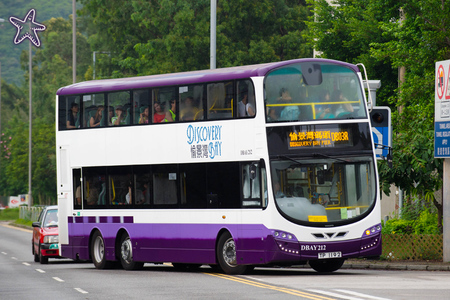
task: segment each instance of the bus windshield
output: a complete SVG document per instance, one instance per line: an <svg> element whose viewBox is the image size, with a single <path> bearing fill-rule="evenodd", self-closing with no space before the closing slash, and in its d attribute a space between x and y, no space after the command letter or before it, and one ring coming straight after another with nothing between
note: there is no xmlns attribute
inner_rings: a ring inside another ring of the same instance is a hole
<svg viewBox="0 0 450 300"><path fill-rule="evenodd" d="M364 107L364 100L358 75L351 69L343 65L335 64L328 62L304 62L281 67L270 72L265 79L265 94L266 120L268 123L286 121L305 121L323 119L342 119L365 118L366 114Z"/></svg>
<svg viewBox="0 0 450 300"><path fill-rule="evenodd" d="M278 210L286 217L294 222L305 224L316 225L317 223L338 224L349 222L358 219L370 211L375 202L375 196L376 185L373 159L369 156L336 158L325 156L317 159L296 159L288 158L271 161L273 191Z"/></svg>

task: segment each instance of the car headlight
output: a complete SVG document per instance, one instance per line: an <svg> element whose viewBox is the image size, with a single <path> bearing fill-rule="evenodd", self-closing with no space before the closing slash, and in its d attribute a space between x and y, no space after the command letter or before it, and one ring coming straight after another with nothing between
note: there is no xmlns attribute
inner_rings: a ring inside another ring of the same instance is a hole
<svg viewBox="0 0 450 300"><path fill-rule="evenodd" d="M52 244L53 243L58 243L59 240L57 235L51 235L49 236L45 236L44 239L44 243Z"/></svg>

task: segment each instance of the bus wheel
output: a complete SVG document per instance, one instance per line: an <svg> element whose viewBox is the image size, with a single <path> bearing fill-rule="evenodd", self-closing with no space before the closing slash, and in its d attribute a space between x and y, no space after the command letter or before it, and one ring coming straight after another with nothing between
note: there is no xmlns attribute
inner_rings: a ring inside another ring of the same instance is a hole
<svg viewBox="0 0 450 300"><path fill-rule="evenodd" d="M320 272L333 272L341 268L345 260L346 259L330 259L326 260L317 260L309 261L309 264L315 271Z"/></svg>
<svg viewBox="0 0 450 300"><path fill-rule="evenodd" d="M218 242L216 251L219 264L224 273L232 275L236 275L243 274L247 270L247 266L243 265L237 265L236 249L235 242L229 232L224 232L220 237Z"/></svg>
<svg viewBox="0 0 450 300"><path fill-rule="evenodd" d="M112 266L112 262L106 260L105 253L105 245L104 240L102 236L99 231L96 231L93 236L91 244L91 257L94 264L97 269L102 269L111 268Z"/></svg>
<svg viewBox="0 0 450 300"><path fill-rule="evenodd" d="M120 245L120 260L122 267L126 270L135 270L142 269L144 264L143 262L137 262L133 261L133 257L132 244L128 234L123 234L121 238Z"/></svg>

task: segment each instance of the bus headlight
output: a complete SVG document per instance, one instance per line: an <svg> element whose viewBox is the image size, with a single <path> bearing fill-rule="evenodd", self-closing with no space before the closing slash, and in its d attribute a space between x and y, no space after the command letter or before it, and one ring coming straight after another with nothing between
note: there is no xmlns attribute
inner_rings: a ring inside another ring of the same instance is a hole
<svg viewBox="0 0 450 300"><path fill-rule="evenodd" d="M57 243L58 243L59 239L58 240L58 235L48 235L50 236L45 236L44 239L44 243L50 244Z"/></svg>
<svg viewBox="0 0 450 300"><path fill-rule="evenodd" d="M382 228L380 223L376 225L371 227L365 230L362 236L363 237L365 237L373 235L380 233Z"/></svg>

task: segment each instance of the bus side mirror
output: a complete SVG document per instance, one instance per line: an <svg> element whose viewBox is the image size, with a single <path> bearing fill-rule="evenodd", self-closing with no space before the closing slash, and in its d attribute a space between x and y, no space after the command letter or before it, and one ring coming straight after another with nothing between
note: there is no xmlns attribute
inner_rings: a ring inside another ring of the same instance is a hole
<svg viewBox="0 0 450 300"><path fill-rule="evenodd" d="M251 164L250 169L250 179L254 180L257 176L257 164Z"/></svg>

